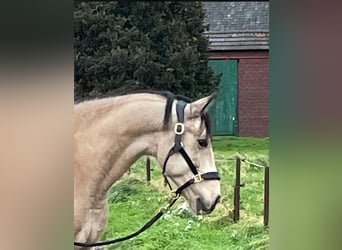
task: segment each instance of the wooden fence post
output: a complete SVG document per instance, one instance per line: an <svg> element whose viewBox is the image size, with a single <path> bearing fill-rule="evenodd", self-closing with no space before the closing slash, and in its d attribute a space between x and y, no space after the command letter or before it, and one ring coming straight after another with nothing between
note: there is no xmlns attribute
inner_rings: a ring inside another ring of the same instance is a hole
<svg viewBox="0 0 342 250"><path fill-rule="evenodd" d="M265 227L268 226L269 220L269 166L265 166L264 175L264 225Z"/></svg>
<svg viewBox="0 0 342 250"><path fill-rule="evenodd" d="M146 175L147 185L149 185L151 180L151 170L150 163L150 159L151 158L147 157L146 164Z"/></svg>
<svg viewBox="0 0 342 250"><path fill-rule="evenodd" d="M245 159L241 159L240 157L236 157L236 169L235 171L236 173L234 191L234 222L238 221L239 220L240 210L240 187L244 187L244 184L241 184L240 176L241 170L241 161L243 161L247 163L255 166L264 168L264 210L263 212L264 216L263 221L264 219L264 225L266 228L269 224L269 166L266 165L266 163L263 167L262 165L250 162Z"/></svg>
<svg viewBox="0 0 342 250"><path fill-rule="evenodd" d="M240 180L240 175L241 163L241 159L237 157L236 160L236 174L234 192L234 220L235 222L239 220L240 210L240 185L241 187Z"/></svg>

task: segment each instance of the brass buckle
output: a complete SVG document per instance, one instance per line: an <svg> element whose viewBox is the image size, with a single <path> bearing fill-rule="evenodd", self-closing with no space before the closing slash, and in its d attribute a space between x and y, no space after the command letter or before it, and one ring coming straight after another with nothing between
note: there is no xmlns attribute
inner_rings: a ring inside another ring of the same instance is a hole
<svg viewBox="0 0 342 250"><path fill-rule="evenodd" d="M176 190L172 190L170 194L171 198L174 199L178 197L179 195L180 194L176 194Z"/></svg>
<svg viewBox="0 0 342 250"><path fill-rule="evenodd" d="M168 212L169 208L169 206L165 206L167 207L163 207L159 209L159 212L164 214L164 213Z"/></svg>
<svg viewBox="0 0 342 250"><path fill-rule="evenodd" d="M193 179L194 177L194 183L198 183L202 181L203 181L203 177L202 179L201 173L196 174L198 175L194 175Z"/></svg>
<svg viewBox="0 0 342 250"><path fill-rule="evenodd" d="M172 192L171 190L170 197L170 202L171 202L178 199L180 196L179 192L178 195L174 189Z"/></svg>
<svg viewBox="0 0 342 250"><path fill-rule="evenodd" d="M180 135L184 133L184 124L182 123L176 123L174 129L174 131L176 135ZM178 129L180 126L180 131L178 131Z"/></svg>

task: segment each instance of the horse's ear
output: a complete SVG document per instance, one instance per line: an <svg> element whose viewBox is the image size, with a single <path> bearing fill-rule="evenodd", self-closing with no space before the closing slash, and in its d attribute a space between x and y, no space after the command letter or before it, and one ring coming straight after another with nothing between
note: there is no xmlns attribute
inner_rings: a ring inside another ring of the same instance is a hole
<svg viewBox="0 0 342 250"><path fill-rule="evenodd" d="M189 105L187 110L185 111L188 112L189 118L199 117L200 115L216 97L216 94L211 94L211 95L200 99L193 102Z"/></svg>

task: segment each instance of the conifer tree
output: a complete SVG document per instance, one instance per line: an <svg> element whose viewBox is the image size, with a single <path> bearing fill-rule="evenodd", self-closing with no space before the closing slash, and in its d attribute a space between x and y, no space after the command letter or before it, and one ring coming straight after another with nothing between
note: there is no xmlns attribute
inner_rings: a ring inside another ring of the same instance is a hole
<svg viewBox="0 0 342 250"><path fill-rule="evenodd" d="M120 1L116 2L75 2L74 15L74 39L75 101L97 97L111 96L134 90L143 89L167 90L174 93L196 98L212 93L219 82L219 76L215 76L208 64L208 40L203 36L204 28L203 24L204 12L201 2L145 2Z"/></svg>

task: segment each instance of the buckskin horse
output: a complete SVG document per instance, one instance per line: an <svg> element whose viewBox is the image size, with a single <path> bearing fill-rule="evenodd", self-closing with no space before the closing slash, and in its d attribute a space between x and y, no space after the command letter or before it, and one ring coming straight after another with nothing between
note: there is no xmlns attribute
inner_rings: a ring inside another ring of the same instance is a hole
<svg viewBox="0 0 342 250"><path fill-rule="evenodd" d="M98 241L107 223L108 210L107 197L108 191L115 181L119 179L140 156L147 155L155 157L162 168L164 176L170 186L170 179L178 188L175 194L184 196L192 210L197 214L207 214L212 212L220 199L220 178L215 165L210 132L210 119L205 109L214 98L213 94L192 102L183 97L174 95L168 92L155 92L153 93L137 93L83 102L74 106L75 117L74 138L74 241L89 243ZM74 249L91 249L76 247Z"/></svg>

